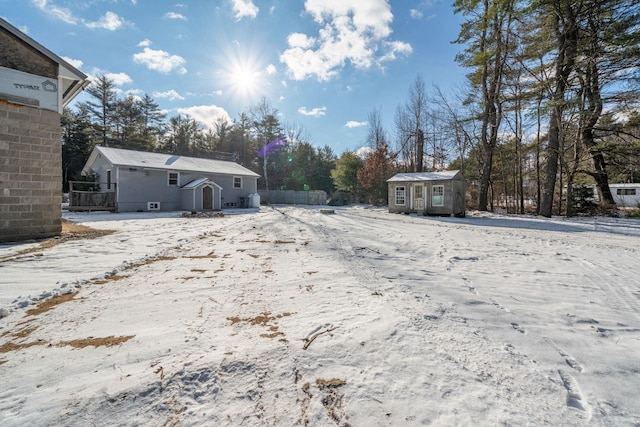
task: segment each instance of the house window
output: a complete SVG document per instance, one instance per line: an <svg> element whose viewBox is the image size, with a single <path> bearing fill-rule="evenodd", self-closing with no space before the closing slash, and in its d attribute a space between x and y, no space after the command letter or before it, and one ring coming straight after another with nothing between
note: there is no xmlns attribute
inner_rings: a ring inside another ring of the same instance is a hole
<svg viewBox="0 0 640 427"><path fill-rule="evenodd" d="M168 172L168 185L171 186L178 186L179 177L179 173L177 172Z"/></svg>
<svg viewBox="0 0 640 427"><path fill-rule="evenodd" d="M444 185L434 185L432 188L432 206L444 206Z"/></svg>
<svg viewBox="0 0 640 427"><path fill-rule="evenodd" d="M406 195L406 187L404 186L399 186L395 188L395 205L399 205L401 206L405 205Z"/></svg>
<svg viewBox="0 0 640 427"><path fill-rule="evenodd" d="M635 196L636 194L636 189L634 188L624 188L622 189L617 189L617 195L621 195L625 196L627 195L631 195Z"/></svg>
<svg viewBox="0 0 640 427"><path fill-rule="evenodd" d="M107 170L106 173L107 185L107 189L110 190L111 188L112 179L111 170Z"/></svg>
<svg viewBox="0 0 640 427"><path fill-rule="evenodd" d="M233 188L240 189L242 188L242 177L234 177L233 180Z"/></svg>

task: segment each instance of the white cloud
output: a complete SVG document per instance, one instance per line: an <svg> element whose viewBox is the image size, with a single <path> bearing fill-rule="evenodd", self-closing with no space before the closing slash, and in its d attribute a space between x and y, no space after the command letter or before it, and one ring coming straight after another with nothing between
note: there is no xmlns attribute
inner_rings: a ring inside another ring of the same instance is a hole
<svg viewBox="0 0 640 427"><path fill-rule="evenodd" d="M306 116L320 117L326 115L327 108L323 106L324 107L319 107L311 109L312 110L307 110L306 107L302 107L298 108L298 112Z"/></svg>
<svg viewBox="0 0 640 427"><path fill-rule="evenodd" d="M305 49L312 47L315 43L316 39L301 33L293 33L288 36L287 40L290 47L299 47Z"/></svg>
<svg viewBox="0 0 640 427"><path fill-rule="evenodd" d="M172 101L177 99L178 100L182 100L186 99L182 96L176 91L172 89L169 90L164 92L153 92L152 94L154 98L166 98Z"/></svg>
<svg viewBox="0 0 640 427"><path fill-rule="evenodd" d="M367 126L368 124L369 123L365 121L363 122L353 121L349 121L343 126L350 128L354 128Z"/></svg>
<svg viewBox="0 0 640 427"><path fill-rule="evenodd" d="M29 30L28 26L24 25L22 26L16 26L19 30L25 34L29 35ZM6 17L3 17L3 19L7 20Z"/></svg>
<svg viewBox="0 0 640 427"><path fill-rule="evenodd" d="M61 56L61 58L74 67L78 69L80 69L83 65L83 61L81 60L71 58L63 56Z"/></svg>
<svg viewBox="0 0 640 427"><path fill-rule="evenodd" d="M136 45L139 47L147 47L151 45L153 43L148 39L144 39L146 40L143 40Z"/></svg>
<svg viewBox="0 0 640 427"><path fill-rule="evenodd" d="M141 102L142 100L142 96L140 96L144 93L139 89L132 89L124 91L125 96L129 97L129 96L133 98L136 101Z"/></svg>
<svg viewBox="0 0 640 427"><path fill-rule="evenodd" d="M130 76L129 76L125 73L105 73L105 78L106 76L109 80L113 81L114 85L119 86L121 86L125 84L132 83L133 81Z"/></svg>
<svg viewBox="0 0 640 427"><path fill-rule="evenodd" d="M276 68L273 64L269 64L266 68L266 71L268 75L272 75L276 73L277 72Z"/></svg>
<svg viewBox="0 0 640 427"><path fill-rule="evenodd" d="M116 14L108 10L98 21L92 22L86 22L85 26L92 29L105 29L110 31L114 31L124 26L127 22Z"/></svg>
<svg viewBox="0 0 640 427"><path fill-rule="evenodd" d="M383 42L383 46L386 48L385 51L386 53L380 57L380 62L386 62L391 61L397 59L398 54L405 56L409 55L413 50L411 45L405 42L399 41L393 41L389 42Z"/></svg>
<svg viewBox="0 0 640 427"><path fill-rule="evenodd" d="M155 50L145 47L143 51L133 55L134 62L145 65L150 69L166 74L175 71L181 74L185 74L187 71L184 65L186 61L181 56L175 55L171 55L167 52L162 50Z"/></svg>
<svg viewBox="0 0 640 427"><path fill-rule="evenodd" d="M223 121L232 122L232 121L228 113L221 107L214 105L205 105L201 106L195 106L177 109L178 113L190 116L191 117L201 124L210 129L215 129L216 122Z"/></svg>
<svg viewBox="0 0 640 427"><path fill-rule="evenodd" d="M359 156L360 158L364 159L374 151L371 147L365 147L367 146L359 148L355 152L355 154Z"/></svg>
<svg viewBox="0 0 640 427"><path fill-rule="evenodd" d="M255 18L259 12L259 8L250 0L232 0L233 6L234 16L236 20L240 20L244 17Z"/></svg>
<svg viewBox="0 0 640 427"><path fill-rule="evenodd" d="M399 55L405 55L411 52L411 47L408 43L389 41L393 16L390 5L387 0L358 0L352 1L328 0L306 0L305 5L306 10L320 27L316 38L300 33L291 33L288 38L289 48L285 50L280 59L287 67L289 76L296 80L301 80L314 76L321 80L327 80L336 75L348 62L357 68L365 69L395 59Z"/></svg>
<svg viewBox="0 0 640 427"><path fill-rule="evenodd" d="M170 19L182 20L186 21L187 19L185 16L179 13L171 12L169 12L164 15L165 18Z"/></svg>
<svg viewBox="0 0 640 427"><path fill-rule="evenodd" d="M48 14L48 15L60 20L69 24L77 24L79 20L73 14L69 9L57 6L48 2L48 0L32 0L31 3L35 6Z"/></svg>
<svg viewBox="0 0 640 427"><path fill-rule="evenodd" d="M410 16L415 19L420 19L424 16L422 12L416 9L411 9L410 12Z"/></svg>

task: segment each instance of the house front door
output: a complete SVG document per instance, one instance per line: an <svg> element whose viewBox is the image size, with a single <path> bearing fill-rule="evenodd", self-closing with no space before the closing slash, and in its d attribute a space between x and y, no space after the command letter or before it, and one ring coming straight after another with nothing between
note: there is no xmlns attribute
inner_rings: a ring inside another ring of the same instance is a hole
<svg viewBox="0 0 640 427"><path fill-rule="evenodd" d="M203 210L212 210L213 208L213 191L212 187L208 186L204 186L202 190L202 201L203 207L202 205Z"/></svg>
<svg viewBox="0 0 640 427"><path fill-rule="evenodd" d="M415 185L413 186L412 209L419 210L424 210L425 205L424 204L424 187L421 183L420 185Z"/></svg>

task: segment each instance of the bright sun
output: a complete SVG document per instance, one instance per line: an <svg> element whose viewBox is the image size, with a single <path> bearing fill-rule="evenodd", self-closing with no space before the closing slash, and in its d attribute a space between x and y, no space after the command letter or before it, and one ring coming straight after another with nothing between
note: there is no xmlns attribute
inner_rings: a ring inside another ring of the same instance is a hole
<svg viewBox="0 0 640 427"><path fill-rule="evenodd" d="M232 72L231 81L234 91L244 96L250 95L256 91L258 87L258 81L260 76L258 72L251 69L242 67L238 67L235 71Z"/></svg>

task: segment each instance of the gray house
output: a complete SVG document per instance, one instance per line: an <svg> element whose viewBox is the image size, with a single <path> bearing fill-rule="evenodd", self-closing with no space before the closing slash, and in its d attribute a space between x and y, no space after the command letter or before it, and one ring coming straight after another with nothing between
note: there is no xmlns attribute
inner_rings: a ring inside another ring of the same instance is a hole
<svg viewBox="0 0 640 427"><path fill-rule="evenodd" d="M458 169L453 171L408 173L400 173L387 180L389 197L389 213L416 213L424 215L446 215L465 216L465 204L466 180Z"/></svg>
<svg viewBox="0 0 640 427"><path fill-rule="evenodd" d="M234 162L138 151L96 146L82 171L83 175L96 174L100 185L89 186L74 182L70 194L70 210L90 210L107 209L120 212L149 211L175 211L179 210L200 211L217 210L234 207L248 207L251 202L257 200L249 195L257 194L257 179L259 175Z"/></svg>

